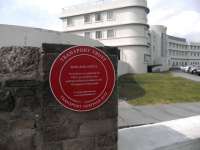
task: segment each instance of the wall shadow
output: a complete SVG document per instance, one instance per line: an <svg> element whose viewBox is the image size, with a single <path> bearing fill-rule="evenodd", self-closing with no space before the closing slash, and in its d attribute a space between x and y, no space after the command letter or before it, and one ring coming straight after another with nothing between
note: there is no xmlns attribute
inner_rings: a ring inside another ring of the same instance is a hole
<svg viewBox="0 0 200 150"><path fill-rule="evenodd" d="M119 77L118 88L119 86L119 97L120 99L131 100L139 98L144 96L146 92L145 91L139 84L135 79L133 74L125 74L127 75L123 75Z"/></svg>

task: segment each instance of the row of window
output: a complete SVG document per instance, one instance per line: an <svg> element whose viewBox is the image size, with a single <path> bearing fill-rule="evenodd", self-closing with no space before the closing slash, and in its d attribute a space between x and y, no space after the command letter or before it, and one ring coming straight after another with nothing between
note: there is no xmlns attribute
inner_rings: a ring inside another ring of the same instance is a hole
<svg viewBox="0 0 200 150"><path fill-rule="evenodd" d="M101 21L103 21L103 13L101 12L97 12L94 14L88 14L84 15L84 22L87 23L91 23L92 21L92 16L94 15L95 16L95 20L96 22ZM113 11L108 11L106 12L107 16L106 15L107 19L108 20L113 20Z"/></svg>
<svg viewBox="0 0 200 150"><path fill-rule="evenodd" d="M178 44L170 42L169 43L169 47L171 47L179 49L183 49L188 50L186 49L196 50L200 50L200 46L186 45Z"/></svg>
<svg viewBox="0 0 200 150"><path fill-rule="evenodd" d="M97 12L93 14L86 14L82 17L84 17L84 23L92 23L92 16L94 16L95 20L95 22L98 22L103 21L103 12ZM107 20L113 20L114 16L113 18L113 11L108 11L107 10L106 15ZM74 25L73 18L71 17L67 17L67 26L71 26Z"/></svg>
<svg viewBox="0 0 200 150"><path fill-rule="evenodd" d="M172 64L172 66L180 66L193 65L200 65L200 62L198 61L193 62L179 61L173 61ZM170 66L170 62L169 60L169 64Z"/></svg>
<svg viewBox="0 0 200 150"><path fill-rule="evenodd" d="M186 56L190 55L191 56L200 57L200 52L193 52L181 51L173 50L169 49L169 55L172 56Z"/></svg>
<svg viewBox="0 0 200 150"><path fill-rule="evenodd" d="M106 31L107 33L107 38L114 38L115 36L114 29L110 29ZM95 38L98 39L102 39L103 37L103 32L101 31L95 31ZM92 38L92 32L84 32L84 37L88 38Z"/></svg>

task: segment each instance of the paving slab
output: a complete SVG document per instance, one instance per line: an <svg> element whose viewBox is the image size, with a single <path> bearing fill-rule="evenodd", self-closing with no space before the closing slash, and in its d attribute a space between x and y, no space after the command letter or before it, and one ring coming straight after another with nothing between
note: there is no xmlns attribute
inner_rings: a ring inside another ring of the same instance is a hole
<svg viewBox="0 0 200 150"><path fill-rule="evenodd" d="M200 76L199 76L192 74L181 72L172 72L172 74L176 77L181 77L191 80L198 82L200 82Z"/></svg>
<svg viewBox="0 0 200 150"><path fill-rule="evenodd" d="M132 126L137 126L147 124L151 124L160 122L165 121L173 120L187 117L200 115L200 102L198 103L187 103L169 104L155 105L137 106L133 106L127 103L126 101L120 100L119 103L118 127L120 128L124 128Z"/></svg>
<svg viewBox="0 0 200 150"><path fill-rule="evenodd" d="M123 109L119 109L118 115L119 113L118 126L120 127L124 127L136 125L143 125L148 123L149 124L157 122L158 122L160 121L155 118L140 112L131 108L129 109L121 108Z"/></svg>
<svg viewBox="0 0 200 150"><path fill-rule="evenodd" d="M200 103L185 103L181 104L173 104L178 108L180 108L193 113L196 114L200 114Z"/></svg>
<svg viewBox="0 0 200 150"><path fill-rule="evenodd" d="M198 114L196 113L191 111L183 108L181 107L177 107L182 104L176 104L178 105L172 104L169 105L161 105L160 108L161 109L165 111L175 115L179 117L185 117L194 116ZM186 107L187 109L187 106Z"/></svg>
<svg viewBox="0 0 200 150"><path fill-rule="evenodd" d="M172 120L178 118L176 117L181 117L176 114L169 112L171 111L167 111L164 109L162 109L162 106L157 105L155 106L143 106L133 107L133 109L137 110L144 114L146 114L151 117L153 117L161 122L161 121Z"/></svg>
<svg viewBox="0 0 200 150"><path fill-rule="evenodd" d="M120 129L118 133L119 135L118 149L121 150L180 150L199 150L200 146L200 116L194 116L196 117L192 117L181 119L165 122L155 124L151 125L146 125L137 127L133 127L122 129Z"/></svg>

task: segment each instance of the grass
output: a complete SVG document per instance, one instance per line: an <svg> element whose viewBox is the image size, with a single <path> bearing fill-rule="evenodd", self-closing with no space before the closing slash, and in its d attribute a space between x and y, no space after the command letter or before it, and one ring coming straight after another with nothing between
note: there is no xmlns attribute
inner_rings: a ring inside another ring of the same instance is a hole
<svg viewBox="0 0 200 150"><path fill-rule="evenodd" d="M146 74L134 75L130 74L119 77L119 97L122 98L126 98L130 104L135 105L159 104L177 103L186 102L200 102L200 83L189 80L179 77L174 77L169 73L150 73Z"/></svg>

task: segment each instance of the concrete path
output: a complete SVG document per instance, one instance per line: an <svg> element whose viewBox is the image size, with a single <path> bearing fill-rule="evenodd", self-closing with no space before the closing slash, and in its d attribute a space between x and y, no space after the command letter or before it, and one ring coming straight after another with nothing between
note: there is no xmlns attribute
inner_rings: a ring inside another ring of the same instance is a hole
<svg viewBox="0 0 200 150"><path fill-rule="evenodd" d="M150 125L120 129L118 133L119 135L118 149L121 150L200 150L200 116L195 116L193 117L165 122Z"/></svg>
<svg viewBox="0 0 200 150"><path fill-rule="evenodd" d="M135 126L150 124L157 123L165 121L173 120L181 118L184 118L192 116L200 115L200 102L198 103L184 103L172 104L166 105L168 104L158 105L153 105L139 106L135 106L129 105L126 101L120 100L119 103L119 108L118 123L118 127L120 128L124 128L128 127Z"/></svg>
<svg viewBox="0 0 200 150"><path fill-rule="evenodd" d="M181 77L191 80L198 82L200 82L200 76L191 74L190 73L178 72L172 72L173 75L177 77Z"/></svg>

